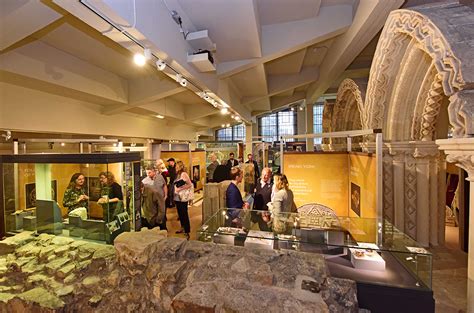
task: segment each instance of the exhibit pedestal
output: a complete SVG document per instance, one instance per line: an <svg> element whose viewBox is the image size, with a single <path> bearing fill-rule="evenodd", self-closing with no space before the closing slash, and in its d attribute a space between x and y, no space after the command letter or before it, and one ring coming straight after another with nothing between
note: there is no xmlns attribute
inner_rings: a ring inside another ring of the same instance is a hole
<svg viewBox="0 0 474 313"><path fill-rule="evenodd" d="M361 269L368 270L385 271L385 262L381 256L375 251L370 252L366 250L363 250L354 248L350 248L351 256L351 262L355 269Z"/></svg>
<svg viewBox="0 0 474 313"><path fill-rule="evenodd" d="M249 248L264 249L272 250L274 246L274 235L272 232L258 231L254 230L250 230L245 241L244 246Z"/></svg>

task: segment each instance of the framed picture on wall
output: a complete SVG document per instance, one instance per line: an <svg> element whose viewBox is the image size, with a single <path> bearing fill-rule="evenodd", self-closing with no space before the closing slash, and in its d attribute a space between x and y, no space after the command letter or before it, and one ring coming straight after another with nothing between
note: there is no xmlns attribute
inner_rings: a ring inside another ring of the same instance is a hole
<svg viewBox="0 0 474 313"><path fill-rule="evenodd" d="M360 206L361 202L361 197L360 186L351 182L351 208L359 217L360 215L361 210Z"/></svg>
<svg viewBox="0 0 474 313"><path fill-rule="evenodd" d="M25 185L25 203L26 209L36 207L36 183L30 183ZM51 191L52 199L57 202L57 180L53 180L52 182L51 180Z"/></svg>

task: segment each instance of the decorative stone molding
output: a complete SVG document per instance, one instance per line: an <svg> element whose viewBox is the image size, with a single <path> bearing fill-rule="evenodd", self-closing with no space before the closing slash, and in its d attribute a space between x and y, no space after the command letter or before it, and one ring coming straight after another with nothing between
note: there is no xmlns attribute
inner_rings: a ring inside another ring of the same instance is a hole
<svg viewBox="0 0 474 313"><path fill-rule="evenodd" d="M437 71L441 78L441 83L445 94L449 96L462 89L465 85L465 81L461 72L461 62L453 53L451 48L444 36L429 18L417 12L408 10L396 10L391 13L388 18L379 41L373 61L367 93L366 106L364 113L365 128L382 128L386 106L388 99L386 99L390 91L388 86L389 74L400 65L393 61L399 54L404 53L400 46L403 45L403 37L413 38L419 42L418 47L422 48L432 58Z"/></svg>
<svg viewBox="0 0 474 313"><path fill-rule="evenodd" d="M417 193L417 175L415 158L411 155L407 155L405 159L406 163L405 164L405 224L404 222L405 231L409 236L416 239L417 237L417 203L416 199Z"/></svg>
<svg viewBox="0 0 474 313"><path fill-rule="evenodd" d="M449 118L451 123L454 128L453 133L453 137L470 137L474 136L474 90L465 90L456 93L449 98L450 102L448 109Z"/></svg>
<svg viewBox="0 0 474 313"><path fill-rule="evenodd" d="M384 218L391 222L393 225L394 219L394 213L393 206L394 208L393 197L394 197L393 192L393 171L392 164L393 160L392 156L388 153L384 153L383 158L383 214Z"/></svg>
<svg viewBox="0 0 474 313"><path fill-rule="evenodd" d="M421 131L420 129L421 140L426 141L433 140L436 128L436 124L444 95L443 91L442 78L440 74L436 74L434 81L432 82L430 90L428 92L428 96L426 99L421 118Z"/></svg>
<svg viewBox="0 0 474 313"><path fill-rule="evenodd" d="M414 145L413 157L418 158L416 159L423 158L437 158L439 154L438 146L432 141L428 142L424 141L412 141L414 142L410 142L410 144Z"/></svg>
<svg viewBox="0 0 474 313"><path fill-rule="evenodd" d="M348 78L343 80L339 86L336 101L334 105L334 110L332 116L332 129L335 131L351 130L359 128L360 129L363 124L362 118L363 108L363 97L365 97L365 91L367 82L360 80L356 81Z"/></svg>
<svg viewBox="0 0 474 313"><path fill-rule="evenodd" d="M468 174L468 181L474 181L474 138L454 138L452 139L441 139L436 141L436 144L439 145L439 149L445 152L447 161L455 164L465 170Z"/></svg>

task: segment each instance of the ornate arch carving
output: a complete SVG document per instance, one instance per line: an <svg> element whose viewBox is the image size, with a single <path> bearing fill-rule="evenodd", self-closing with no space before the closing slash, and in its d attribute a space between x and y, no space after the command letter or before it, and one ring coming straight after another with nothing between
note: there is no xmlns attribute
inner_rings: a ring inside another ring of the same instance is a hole
<svg viewBox="0 0 474 313"><path fill-rule="evenodd" d="M332 131L337 131L350 130L360 128L363 124L362 118L363 106L363 98L365 97L365 93L367 82L360 80L348 79L343 80L339 86L331 120L331 127Z"/></svg>
<svg viewBox="0 0 474 313"><path fill-rule="evenodd" d="M407 10L398 10L392 12L388 18L378 44L370 74L370 78L367 91L366 105L364 109L364 127L369 128L382 128L383 124L385 111L388 101L388 80L391 78L387 75L391 73L400 65L393 61L405 51L400 47L403 35L415 39L418 43L420 48L426 52L432 59L437 72L440 76L440 80L444 94L450 96L454 94L465 86L465 81L461 72L461 62L454 54L449 44L442 33L429 18L418 12Z"/></svg>

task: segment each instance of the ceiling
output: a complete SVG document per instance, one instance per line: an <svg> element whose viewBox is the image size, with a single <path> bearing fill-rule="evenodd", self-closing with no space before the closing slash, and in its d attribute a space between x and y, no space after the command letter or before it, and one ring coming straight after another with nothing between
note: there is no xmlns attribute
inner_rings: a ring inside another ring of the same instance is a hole
<svg viewBox="0 0 474 313"><path fill-rule="evenodd" d="M78 1L66 0L38 1L3 0L0 4L1 28L9 30L2 33L0 39L0 53L1 81L47 92L59 94L101 105L103 115L133 114L152 119L164 114L166 123L192 125L197 131L217 127L224 123L235 122L229 116L225 116L196 94L197 86L229 104L232 110L249 122L260 114L285 107L296 101L315 101L325 92L334 89L335 83L346 77L368 76L371 61L376 44L376 36L389 12L404 1L391 1L390 5L381 0L254 0L158 0L136 1L91 0L86 2L92 5L104 16L121 25L130 25L126 30L194 83L185 88L176 83L171 72L157 70L152 62L141 68L132 63L133 52L142 50L121 33L112 31L110 26ZM186 54L194 49L184 40L168 10L176 10L182 18L184 30L191 32L206 29L215 46L216 72L202 73L186 62Z"/></svg>

